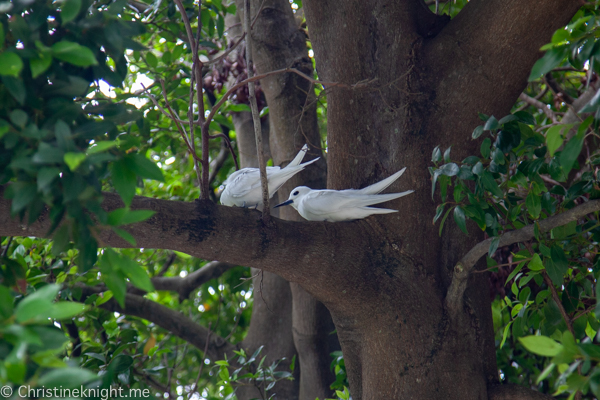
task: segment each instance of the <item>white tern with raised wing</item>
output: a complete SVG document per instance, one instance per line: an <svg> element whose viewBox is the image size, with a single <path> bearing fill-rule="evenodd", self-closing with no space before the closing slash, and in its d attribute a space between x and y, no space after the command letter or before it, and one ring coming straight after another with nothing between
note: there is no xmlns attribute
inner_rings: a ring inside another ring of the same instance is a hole
<svg viewBox="0 0 600 400"><path fill-rule="evenodd" d="M275 207L290 205L296 209L302 217L310 221L328 221L333 222L353 220L365 218L373 214L384 214L396 212L398 210L368 207L368 206L385 202L410 194L413 190L406 191L401 193L379 194L401 176L407 168L404 168L391 176L379 182L359 190L355 189L339 190L314 190L305 186L296 187L290 194L289 199Z"/></svg>
<svg viewBox="0 0 600 400"><path fill-rule="evenodd" d="M224 188L221 194L220 200L222 204L226 206L247 207L253 207L257 208L263 204L260 176L260 172L258 168L243 168L230 175L223 184ZM290 163L284 168L278 167L266 167L269 195L270 199L284 183L307 166L320 158L317 158L302 164L300 164L305 155L309 147L305 144L300 151Z"/></svg>

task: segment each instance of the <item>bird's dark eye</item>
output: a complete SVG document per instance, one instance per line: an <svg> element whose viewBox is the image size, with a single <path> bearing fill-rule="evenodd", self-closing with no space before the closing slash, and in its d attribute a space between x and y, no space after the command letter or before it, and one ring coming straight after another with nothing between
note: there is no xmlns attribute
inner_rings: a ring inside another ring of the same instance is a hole
<svg viewBox="0 0 600 400"><path fill-rule="evenodd" d="M295 196L299 194L299 191L294 191L296 192L293 192L294 197Z"/></svg>

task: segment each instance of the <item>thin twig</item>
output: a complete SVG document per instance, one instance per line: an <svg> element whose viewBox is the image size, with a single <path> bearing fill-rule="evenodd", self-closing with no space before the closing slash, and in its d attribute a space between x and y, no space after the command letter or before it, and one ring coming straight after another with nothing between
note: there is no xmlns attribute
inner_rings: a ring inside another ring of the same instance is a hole
<svg viewBox="0 0 600 400"><path fill-rule="evenodd" d="M204 62L204 65L211 65L216 63L222 60L230 54L244 39L246 35L245 31L240 38L228 49L223 53L215 58L208 61Z"/></svg>
<svg viewBox="0 0 600 400"><path fill-rule="evenodd" d="M191 398L195 392L196 392L198 387L198 383L201 377L203 369L204 364L205 366L204 360L202 360L197 377L191 390L189 394L188 395L188 400L191 400ZM203 355L206 359L206 354L208 349L208 345L210 341L211 330L211 326L212 322L209 322L208 326L208 330L205 349L204 349Z"/></svg>
<svg viewBox="0 0 600 400"><path fill-rule="evenodd" d="M266 169L266 165L263 152L262 137L262 131L256 98L254 81L248 83L249 98L254 126L255 137L261 181L263 204L263 220L266 225L270 220L269 194ZM254 77L252 51L252 38L250 32L251 27L250 14L250 4L249 0L244 0L244 29L246 33L246 60L248 79Z"/></svg>
<svg viewBox="0 0 600 400"><path fill-rule="evenodd" d="M290 72L296 74L313 83L323 85L321 86L337 87L355 89L361 88L369 85L373 80L359 82L351 85L337 82L328 82L320 81L309 76L294 68L290 67L272 71L250 77L232 86L219 100L212 109L206 119L205 124L210 124L216 113L229 97L232 94L239 88L248 84L248 83L257 81L273 75Z"/></svg>
<svg viewBox="0 0 600 400"><path fill-rule="evenodd" d="M194 158L198 158L194 150L190 145L187 138L185 131L179 121L181 121L177 118L175 113L170 105L166 96L166 90L164 86L164 81L161 80L162 92L167 108L170 114L171 118L175 123L176 126L186 145ZM149 95L150 98L157 107L164 113L166 113L154 98L152 95ZM145 88L143 84L141 86Z"/></svg>

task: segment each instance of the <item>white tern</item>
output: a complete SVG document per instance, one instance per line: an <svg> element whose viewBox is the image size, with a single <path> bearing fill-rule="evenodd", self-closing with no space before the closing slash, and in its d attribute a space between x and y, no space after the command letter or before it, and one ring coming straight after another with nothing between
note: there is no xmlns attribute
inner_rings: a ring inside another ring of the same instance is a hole
<svg viewBox="0 0 600 400"><path fill-rule="evenodd" d="M328 221L333 222L353 220L365 218L373 214L384 214L396 212L398 210L368 207L370 205L377 204L388 201L410 194L413 190L406 191L401 193L379 194L401 176L406 168L404 168L391 176L379 182L359 190L355 189L339 190L314 190L304 186L296 187L290 194L288 200L274 207L290 205L296 209L303 218L310 221Z"/></svg>
<svg viewBox="0 0 600 400"><path fill-rule="evenodd" d="M226 206L247 207L253 207L257 208L263 205L262 192L260 176L260 172L258 168L243 168L230 175L223 184L224 188L221 194L220 200L222 204ZM305 155L309 147L305 144L300 151L290 163L284 168L278 167L266 167L269 195L269 199L279 190L284 183L310 164L318 160L319 158L300 164Z"/></svg>

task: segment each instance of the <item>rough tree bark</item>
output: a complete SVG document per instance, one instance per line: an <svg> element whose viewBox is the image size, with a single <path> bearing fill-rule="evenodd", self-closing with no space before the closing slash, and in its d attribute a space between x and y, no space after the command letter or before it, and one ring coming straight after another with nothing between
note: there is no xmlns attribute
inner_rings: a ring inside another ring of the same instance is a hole
<svg viewBox="0 0 600 400"><path fill-rule="evenodd" d="M389 189L395 191L414 189L416 193L390 203L390 208L402 208L402 213L380 216L347 223L323 223L274 220L274 226L265 228L257 211L220 207L204 200L191 204L136 197L131 207L156 210L155 216L128 229L141 247L174 249L204 258L261 268L296 283L326 305L334 320L346 362L353 399L431 399L536 398L526 393L496 388L497 376L489 300L483 274L469 281L462 309L450 315L445 302L454 266L479 239L475 236L467 237L448 227L440 239L431 221L434 208L427 169L432 147L453 145L454 159L474 152L475 143L467 138L478 123L477 112L504 116L524 88L530 68L539 56L538 50L560 26L566 24L581 4L570 0L471 0L452 22L432 15L421 1L360 1L304 0L304 5L320 79L348 84L367 83L360 89L333 88L328 95L328 188L361 188L407 166L407 173ZM44 236L50 224L46 214L29 227L9 218L10 201L0 199L0 235ZM105 231L100 237L105 244L117 247L131 246L115 235ZM123 206L117 195L106 194L104 207L111 209Z"/></svg>
<svg viewBox="0 0 600 400"><path fill-rule="evenodd" d="M283 369L287 366L293 355L297 355L296 382L285 381L278 383L274 390L283 399L309 399L330 397L329 385L334 379L329 367L331 351L338 349L339 345L329 348L329 334L335 329L326 308L293 282L290 295L290 283L273 274L264 271L254 279L255 294L253 314L249 332L243 344L252 351L260 345L265 345L266 362L271 362L284 357L289 361L283 364ZM315 105L304 107L315 99L310 84L293 73L261 80L261 86L269 108L269 129L265 129L263 141L272 154L274 164L285 166L297 153L304 143L312 143L307 160L321 153L314 147L320 144ZM265 1L259 11L259 4L253 4L252 17L258 14L252 33L256 71L262 73L291 66L312 75L312 64L308 58L305 38L296 25L289 3L284 0ZM251 116L248 112L235 114L233 120L235 126L242 167L257 167L256 152ZM286 198L293 187L300 185L325 187L325 164L324 159L317 168L304 171L281 188L275 198ZM237 392L239 399L254 398L260 394L253 387L240 387ZM241 34L237 16L225 22L234 27L230 31L233 37ZM287 209L281 209L278 216L283 219L298 220L298 214ZM238 1L238 10L244 10L243 1Z"/></svg>
<svg viewBox="0 0 600 400"><path fill-rule="evenodd" d="M297 75L290 73L270 76L260 81L269 108L269 143L275 165L287 165L305 143L309 144L309 152L305 161L321 155L314 91L311 84ZM291 291L293 298L292 321L292 331L300 368L299 398L309 400L331 397L329 386L335 379L330 369L331 358L329 354L337 348L335 339L330 349L330 334L334 329L328 310L296 283L291 283ZM259 15L251 32L256 69L259 74L288 67L296 68L311 77L313 72L312 63L308 56L305 36L298 26L288 0L266 0L262 2L252 2L252 15ZM325 188L325 160L321 159L315 166L291 178L278 192L279 199L287 199L292 188L302 185L317 188ZM302 218L290 206L279 210L281 219L298 221ZM242 1L238 1L238 10L243 10Z"/></svg>

